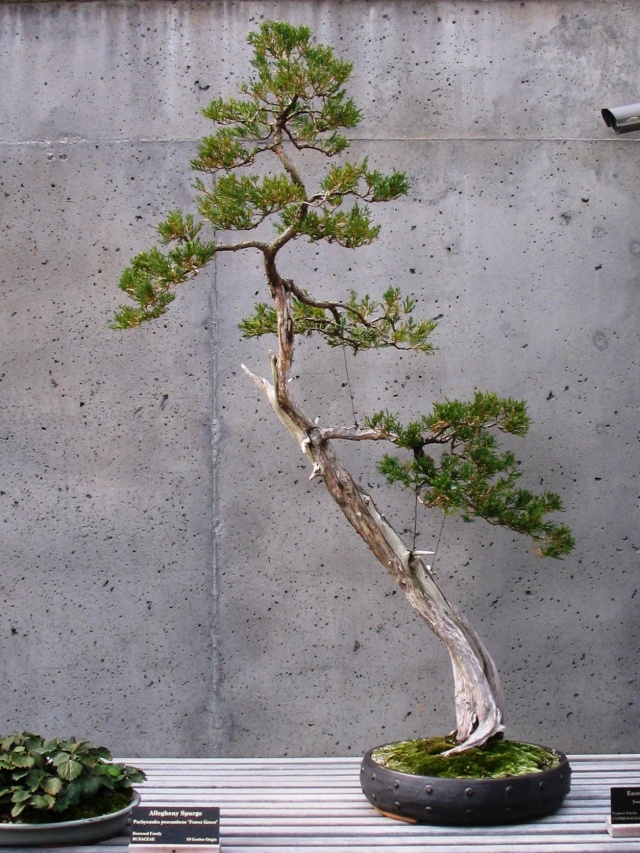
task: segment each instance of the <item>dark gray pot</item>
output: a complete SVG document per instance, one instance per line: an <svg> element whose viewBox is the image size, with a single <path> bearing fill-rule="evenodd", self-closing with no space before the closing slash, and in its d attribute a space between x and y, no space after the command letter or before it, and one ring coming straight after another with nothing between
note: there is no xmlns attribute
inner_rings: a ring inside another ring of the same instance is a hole
<svg viewBox="0 0 640 853"><path fill-rule="evenodd" d="M558 810L570 788L571 768L565 755L558 752L561 758L559 765L549 770L524 776L495 779L454 779L412 775L388 769L374 762L371 749L364 757L361 768L361 784L363 792L371 804L380 811L395 818L439 825L470 826L495 825L533 820L553 813Z"/></svg>
<svg viewBox="0 0 640 853"><path fill-rule="evenodd" d="M0 824L0 847L33 846L83 844L108 839L123 832L128 822L131 810L140 803L140 795L134 791L130 804L121 810L110 814L81 820L43 824Z"/></svg>

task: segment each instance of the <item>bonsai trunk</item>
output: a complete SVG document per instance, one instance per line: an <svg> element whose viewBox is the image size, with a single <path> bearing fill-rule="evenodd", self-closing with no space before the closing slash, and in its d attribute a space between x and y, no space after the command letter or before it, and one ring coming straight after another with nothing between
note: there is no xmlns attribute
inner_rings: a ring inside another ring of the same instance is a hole
<svg viewBox="0 0 640 853"><path fill-rule="evenodd" d="M413 608L447 647L452 661L455 685L456 729L457 746L448 752L453 753L484 744L492 736L503 730L503 697L496 668L483 643L459 611L447 600L428 567L405 546L397 534L376 508L371 498L363 492L339 460L328 441L314 448L312 436L311 443L315 463L321 471L326 487L349 521L379 560L388 570Z"/></svg>
<svg viewBox="0 0 640 853"><path fill-rule="evenodd" d="M366 431L355 434L345 430L324 430L316 426L295 403L289 390L289 374L293 356L293 326L286 283L280 279L272 266L267 262L272 293L277 310L280 348L277 357L271 353L272 382L255 376L243 366L244 370L266 394L275 413L314 465L311 477L322 477L327 489L346 517L374 554L390 573L414 609L446 646L451 658L455 683L456 733L457 745L448 753L454 753L482 745L493 736L503 731L503 696L496 668L483 643L458 609L447 600L430 570L403 542L337 457L329 437L366 438Z"/></svg>

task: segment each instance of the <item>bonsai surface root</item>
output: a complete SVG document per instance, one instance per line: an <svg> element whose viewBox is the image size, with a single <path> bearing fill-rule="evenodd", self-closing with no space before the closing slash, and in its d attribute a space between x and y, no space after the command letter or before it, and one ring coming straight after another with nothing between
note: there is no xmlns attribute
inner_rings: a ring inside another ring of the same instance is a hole
<svg viewBox="0 0 640 853"><path fill-rule="evenodd" d="M562 758L555 750L535 745L518 742L496 737L480 748L474 748L458 754L447 756L441 755L457 743L452 735L398 742L381 747L373 752L372 757L375 762L392 770L415 775L448 778L501 778L519 776L545 771L559 764Z"/></svg>
<svg viewBox="0 0 640 853"><path fill-rule="evenodd" d="M4 810L0 810L0 823L23 824L45 824L72 821L96 817L114 813L124 808L131 802L133 792L129 791L106 791L73 805L61 812L57 812L50 810L29 808L24 810L17 819L10 816L10 807Z"/></svg>

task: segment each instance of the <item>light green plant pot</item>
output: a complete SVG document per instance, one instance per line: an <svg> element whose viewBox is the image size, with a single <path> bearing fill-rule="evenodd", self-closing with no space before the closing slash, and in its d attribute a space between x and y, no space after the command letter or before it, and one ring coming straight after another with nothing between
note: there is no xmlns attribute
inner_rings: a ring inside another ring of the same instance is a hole
<svg viewBox="0 0 640 853"><path fill-rule="evenodd" d="M110 814L78 820L45 824L0 824L0 847L56 846L60 845L81 844L109 839L123 832L129 820L131 810L140 803L140 796L135 790L131 801L125 808Z"/></svg>

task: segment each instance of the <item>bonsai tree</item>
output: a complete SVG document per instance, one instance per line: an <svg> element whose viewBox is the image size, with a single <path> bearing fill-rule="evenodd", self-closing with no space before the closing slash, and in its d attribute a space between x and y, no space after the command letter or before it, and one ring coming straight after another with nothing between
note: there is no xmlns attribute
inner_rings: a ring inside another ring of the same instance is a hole
<svg viewBox="0 0 640 853"><path fill-rule="evenodd" d="M240 326L245 337L274 336L278 346L270 355L270 377L262 378L243 368L263 392L282 424L309 459L312 478L320 479L345 516L404 593L412 607L446 645L452 661L455 689L456 731L450 755L479 747L504 730L503 696L496 668L480 637L440 587L424 557L404 541L337 456L337 446L344 441L387 442L390 451L378 466L388 481L409 488L422 506L485 521L531 537L541 555L560 559L574 546L569 529L547 517L562 509L560 498L549 491L538 495L519 487L520 467L513 453L499 449L498 434L525 435L529 425L525 402L503 398L492 392L479 392L469 401L447 399L406 423L388 409L369 414L363 426L317 424L293 397L290 380L297 339L315 334L333 348L348 347L355 353L386 347L413 351L420 357L430 353L435 321L417 318L415 302L392 286L377 299L350 291L340 300L325 299L320 292L297 282L283 269L287 246L294 241L325 242L354 250L377 239L380 227L372 221L372 205L397 199L408 192L408 180L402 172L379 173L366 160L355 162L343 157L350 144L344 132L358 125L362 114L345 90L353 65L335 56L331 47L314 44L310 28L268 21L247 38L253 48L252 75L240 88L240 98L214 99L202 113L215 124L214 133L203 138L190 167L196 172L198 218L174 209L158 227L160 245L136 256L122 275L119 286L133 302L118 309L113 326L123 330L163 316L174 299L176 287L194 277L220 252L253 252L262 255L267 301L259 303ZM313 182L304 171L309 151L322 155L329 161L321 179ZM223 236L220 242L203 237L204 225Z"/></svg>

